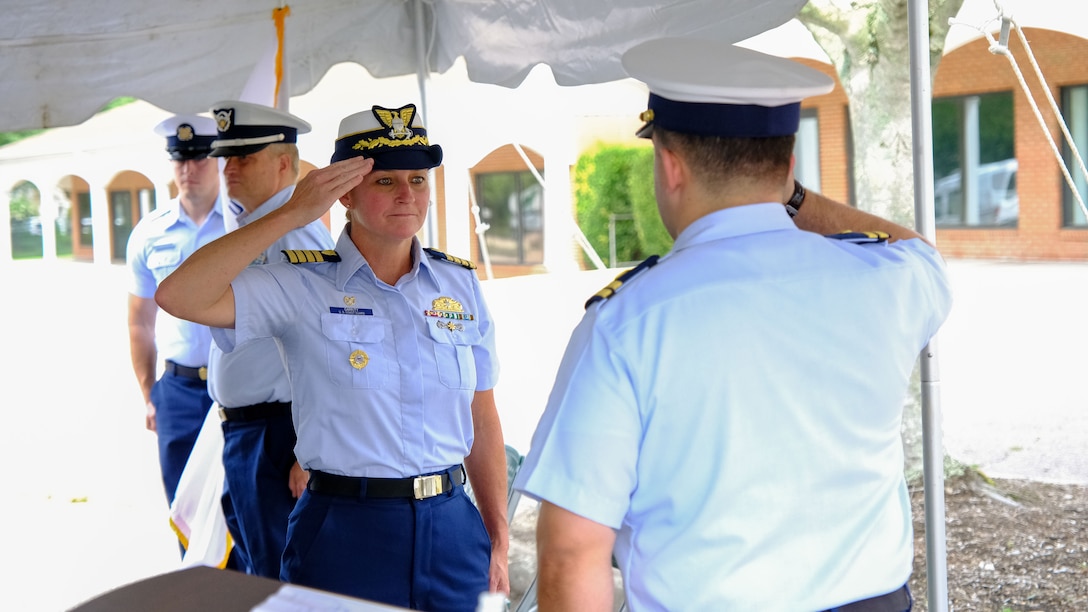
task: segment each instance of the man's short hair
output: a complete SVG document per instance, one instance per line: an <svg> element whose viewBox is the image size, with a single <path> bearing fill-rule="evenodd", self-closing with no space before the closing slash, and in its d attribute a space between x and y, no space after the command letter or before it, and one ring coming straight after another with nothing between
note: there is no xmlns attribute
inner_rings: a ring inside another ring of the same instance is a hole
<svg viewBox="0 0 1088 612"><path fill-rule="evenodd" d="M736 138L700 135L663 129L659 126L654 129L653 138L661 145L681 155L697 178L712 185L740 178L786 181L796 135L755 138Z"/></svg>
<svg viewBox="0 0 1088 612"><path fill-rule="evenodd" d="M297 180L300 173L300 154L297 145L293 143L274 143L267 146L270 154L277 155L287 155L291 161L292 179Z"/></svg>

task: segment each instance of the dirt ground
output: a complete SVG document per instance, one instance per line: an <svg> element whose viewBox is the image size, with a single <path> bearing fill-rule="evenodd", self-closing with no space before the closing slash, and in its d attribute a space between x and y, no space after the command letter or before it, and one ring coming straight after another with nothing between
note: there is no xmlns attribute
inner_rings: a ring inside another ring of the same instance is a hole
<svg viewBox="0 0 1088 612"><path fill-rule="evenodd" d="M945 487L947 562L949 610L956 612L1070 612L1088 610L1088 486L1044 483L1026 480L990 480L974 471L967 475L948 480ZM915 571L910 584L916 601L914 610L927 611L925 536L923 491L919 488L912 495L915 536Z"/></svg>

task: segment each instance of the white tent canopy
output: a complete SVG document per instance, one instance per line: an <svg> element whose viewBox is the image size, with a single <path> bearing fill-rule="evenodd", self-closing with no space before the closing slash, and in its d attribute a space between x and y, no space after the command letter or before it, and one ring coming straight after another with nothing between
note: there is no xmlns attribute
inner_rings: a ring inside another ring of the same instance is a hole
<svg viewBox="0 0 1088 612"><path fill-rule="evenodd" d="M470 79L515 88L536 64L548 64L560 86L603 82L623 77L618 58L625 49L646 39L667 35L689 35L739 41L787 22L799 11L805 0L367 0L303 0L288 5L283 35L291 96L309 91L333 64L353 60L377 77L447 71L458 57L464 57ZM285 3L268 0L193 0L178 2L8 0L0 27L0 80L6 93L0 111L0 131L69 125L82 122L116 96L135 96L174 113L205 111L210 99L239 97L252 70L277 35L272 13Z"/></svg>

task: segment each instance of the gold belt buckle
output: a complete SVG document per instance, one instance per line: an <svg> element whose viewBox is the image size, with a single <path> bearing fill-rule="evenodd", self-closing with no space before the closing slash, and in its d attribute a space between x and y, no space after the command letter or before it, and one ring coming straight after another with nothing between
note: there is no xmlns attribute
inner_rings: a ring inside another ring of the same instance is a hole
<svg viewBox="0 0 1088 612"><path fill-rule="evenodd" d="M414 495L417 500L420 500L435 496L443 492L442 487L442 474L435 474L437 475L421 476L415 477L413 483L414 491Z"/></svg>
<svg viewBox="0 0 1088 612"><path fill-rule="evenodd" d="M198 376L201 381L206 381L208 377L208 370L206 366L201 366L198 370Z"/></svg>

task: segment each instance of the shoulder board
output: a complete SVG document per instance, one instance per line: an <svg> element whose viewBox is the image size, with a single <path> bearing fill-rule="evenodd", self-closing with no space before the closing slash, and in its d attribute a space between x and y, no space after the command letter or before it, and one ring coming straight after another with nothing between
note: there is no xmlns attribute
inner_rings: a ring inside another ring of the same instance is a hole
<svg viewBox="0 0 1088 612"><path fill-rule="evenodd" d="M838 233L825 236L832 239L841 240L854 243L886 243L890 236L886 233L877 231L862 232L848 231Z"/></svg>
<svg viewBox="0 0 1088 612"><path fill-rule="evenodd" d="M478 267L471 261L447 254L432 248L426 247L422 249L433 259L445 261L459 265L470 270L474 270Z"/></svg>
<svg viewBox="0 0 1088 612"><path fill-rule="evenodd" d="M587 309L594 303L608 299L625 283L641 272L648 269L656 264L659 259L659 255L653 255L634 267L620 274L611 282L587 300L584 307Z"/></svg>
<svg viewBox="0 0 1088 612"><path fill-rule="evenodd" d="M293 264L326 262L337 262L341 261L339 254L334 250L289 249L280 251L287 257L289 262Z"/></svg>

